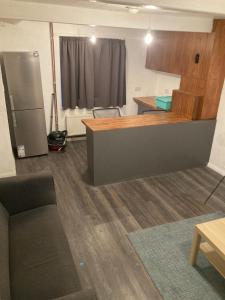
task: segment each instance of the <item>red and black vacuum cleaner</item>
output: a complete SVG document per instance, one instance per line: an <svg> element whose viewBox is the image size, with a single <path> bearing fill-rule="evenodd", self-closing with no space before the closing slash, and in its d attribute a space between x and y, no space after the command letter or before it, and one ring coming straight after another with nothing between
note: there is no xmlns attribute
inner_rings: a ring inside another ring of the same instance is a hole
<svg viewBox="0 0 225 300"><path fill-rule="evenodd" d="M59 130L58 125L58 121L57 108L55 102L57 101L55 96L56 95L52 94L52 106L51 110L50 127L50 132L47 138L48 140L48 146L50 151L60 152L65 150L65 148L67 143L66 139L67 135L67 131L66 130L62 131ZM54 131L52 130L53 126L53 114L55 110L55 126L56 130Z"/></svg>
<svg viewBox="0 0 225 300"><path fill-rule="evenodd" d="M65 149L66 145L66 131L52 131L48 136L48 146L50 151L54 151L56 152L63 151Z"/></svg>
<svg viewBox="0 0 225 300"><path fill-rule="evenodd" d="M50 132L47 138L48 140L48 146L50 151L60 152L65 150L66 145L67 141L66 140L67 132L66 130L62 131L59 130L58 121L57 97L56 86L55 62L54 42L53 29L53 25L51 22L49 25L50 30L51 48L52 68L53 88L52 99L51 106L50 127ZM55 131L53 131L53 114L55 118Z"/></svg>

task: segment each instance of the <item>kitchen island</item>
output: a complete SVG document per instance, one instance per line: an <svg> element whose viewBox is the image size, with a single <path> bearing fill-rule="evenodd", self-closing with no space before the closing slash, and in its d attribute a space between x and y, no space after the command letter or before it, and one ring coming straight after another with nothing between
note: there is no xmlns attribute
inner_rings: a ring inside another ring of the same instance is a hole
<svg viewBox="0 0 225 300"><path fill-rule="evenodd" d="M160 174L195 167L204 166L208 163L216 121L214 120L203 120L193 121L178 114L164 112L154 115L145 115L129 116L116 118L92 119L82 120L87 130L87 145L88 167L91 183L95 185L99 185L137 178Z"/></svg>

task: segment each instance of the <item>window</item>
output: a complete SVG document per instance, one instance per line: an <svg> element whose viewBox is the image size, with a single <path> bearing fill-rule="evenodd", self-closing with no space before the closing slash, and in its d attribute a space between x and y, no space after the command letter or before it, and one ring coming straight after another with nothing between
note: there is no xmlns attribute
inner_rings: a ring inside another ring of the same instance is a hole
<svg viewBox="0 0 225 300"><path fill-rule="evenodd" d="M80 108L86 108L90 109L94 107L102 107L119 106L121 107L126 104L126 54L125 41L117 39L97 39L96 44L92 44L88 38L82 37L61 37L60 40L61 77L62 93L62 103L63 109L71 108L73 109L77 106Z"/></svg>

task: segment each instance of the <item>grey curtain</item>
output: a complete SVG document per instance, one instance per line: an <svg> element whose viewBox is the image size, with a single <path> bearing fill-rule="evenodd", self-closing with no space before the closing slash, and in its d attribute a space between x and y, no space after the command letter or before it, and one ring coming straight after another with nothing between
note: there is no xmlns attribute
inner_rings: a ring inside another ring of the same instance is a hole
<svg viewBox="0 0 225 300"><path fill-rule="evenodd" d="M126 104L126 54L125 41L117 39L97 39L96 44L92 44L88 38L80 37L60 37L60 44L61 75L62 103L63 109L79 107L80 108L106 107L113 106L119 106L121 107Z"/></svg>

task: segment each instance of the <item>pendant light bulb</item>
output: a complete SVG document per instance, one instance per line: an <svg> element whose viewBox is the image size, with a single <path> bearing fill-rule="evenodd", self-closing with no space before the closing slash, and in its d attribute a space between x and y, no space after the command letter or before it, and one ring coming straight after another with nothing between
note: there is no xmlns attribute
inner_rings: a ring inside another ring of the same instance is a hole
<svg viewBox="0 0 225 300"><path fill-rule="evenodd" d="M97 43L96 42L96 36L94 35L93 34L90 38L90 42L93 44Z"/></svg>
<svg viewBox="0 0 225 300"><path fill-rule="evenodd" d="M153 38L153 37L150 31L148 31L145 37L145 43L148 45L152 42Z"/></svg>

